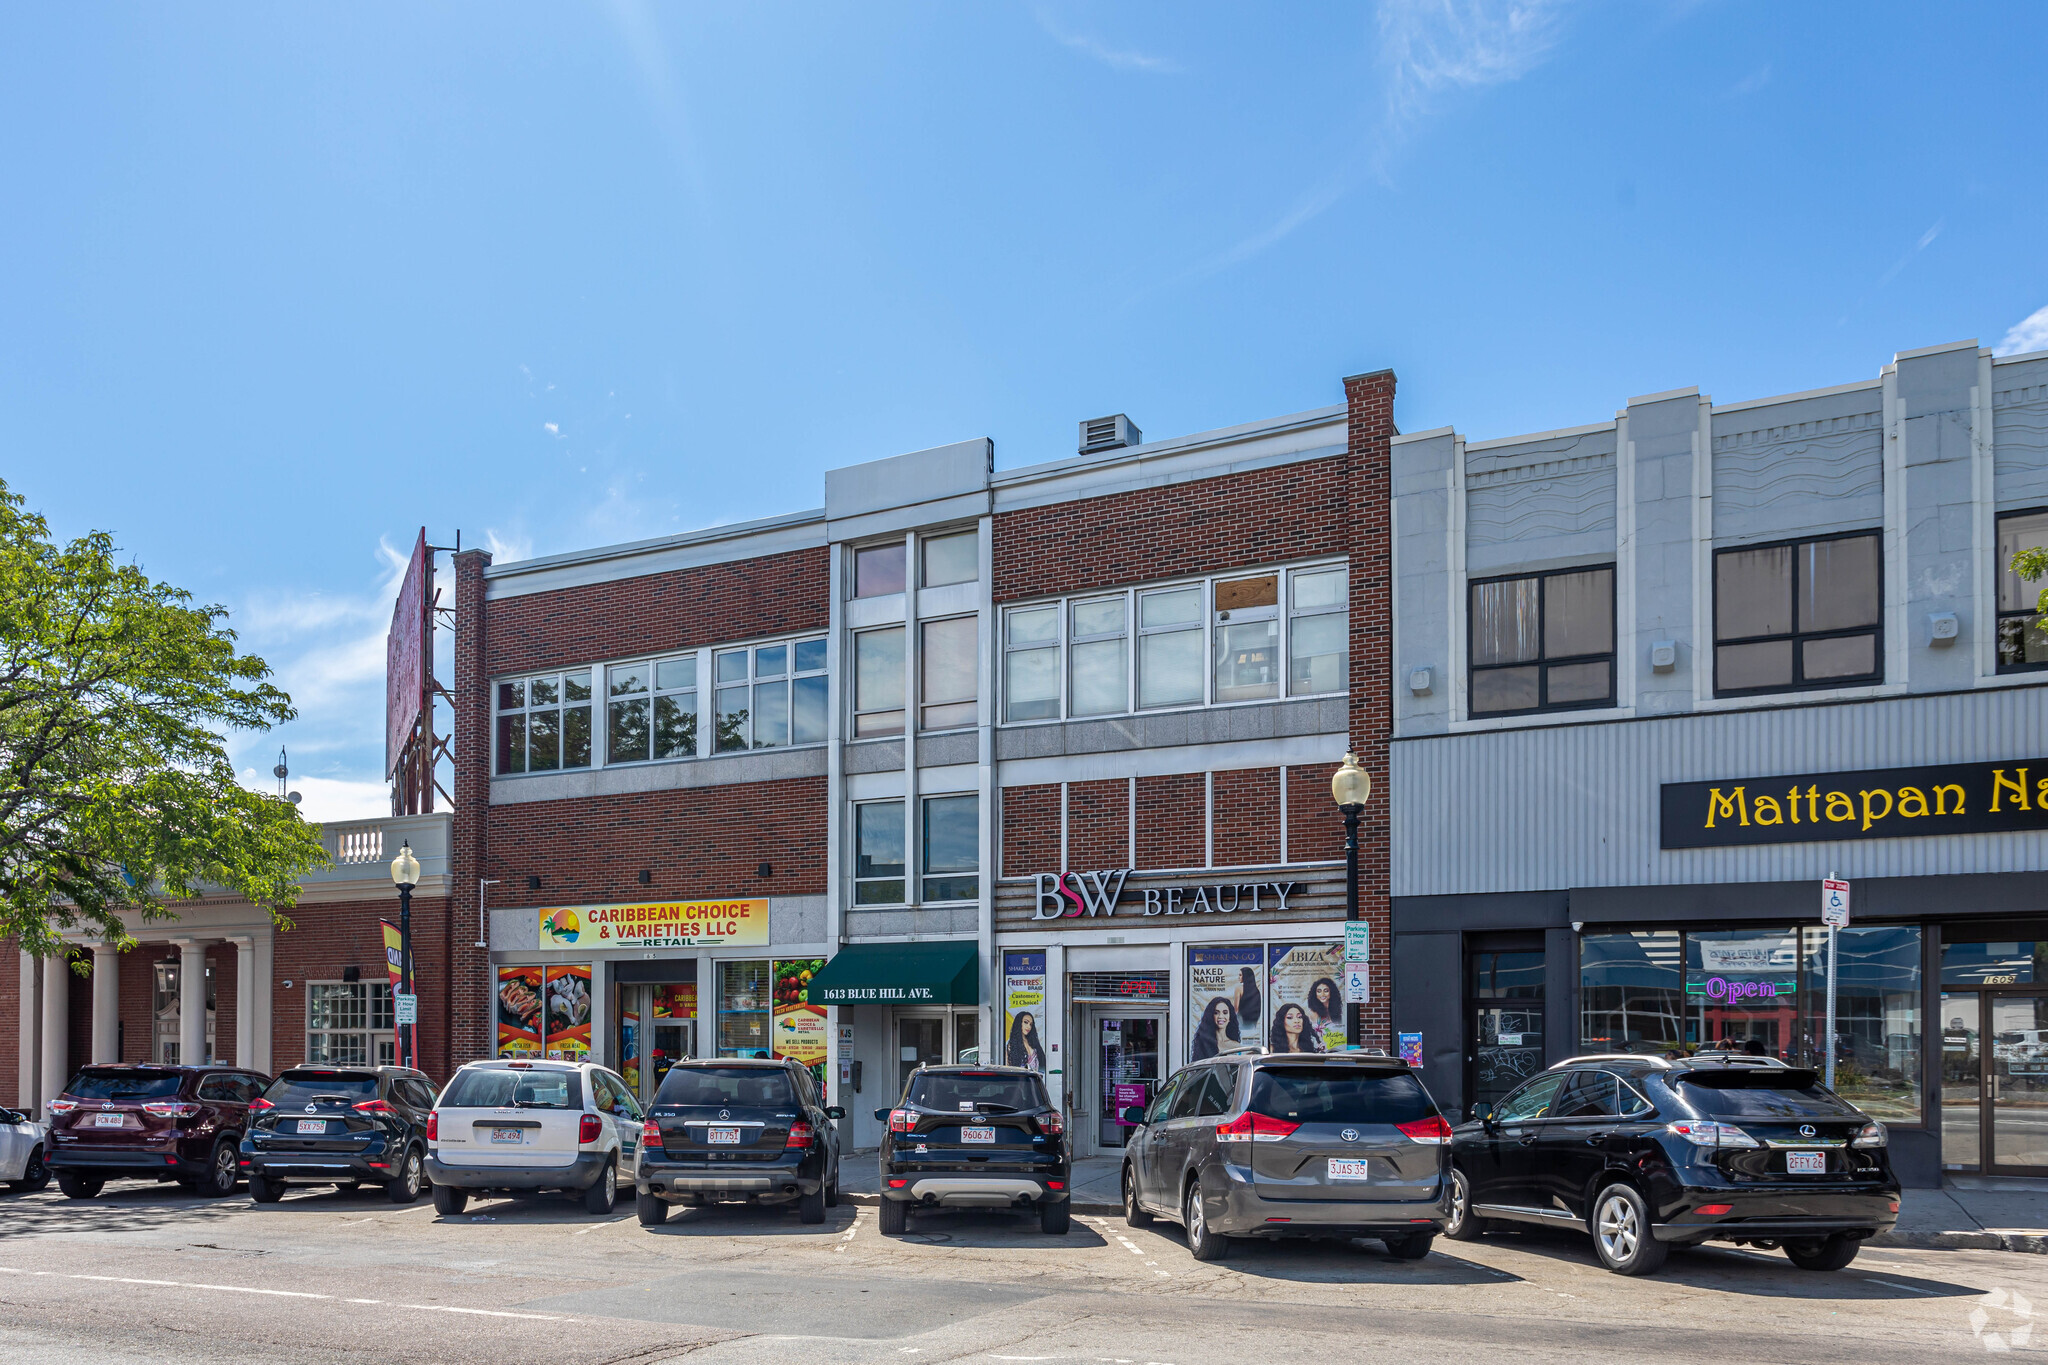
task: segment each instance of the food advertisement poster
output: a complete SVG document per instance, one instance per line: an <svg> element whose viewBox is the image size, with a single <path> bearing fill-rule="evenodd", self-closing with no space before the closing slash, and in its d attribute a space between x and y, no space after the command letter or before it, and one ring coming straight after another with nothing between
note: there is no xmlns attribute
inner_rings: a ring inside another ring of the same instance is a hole
<svg viewBox="0 0 2048 1365"><path fill-rule="evenodd" d="M769 939L769 900L753 899L546 907L537 910L539 949L588 951L615 948L701 948L768 945Z"/></svg>
<svg viewBox="0 0 2048 1365"><path fill-rule="evenodd" d="M822 1087L828 1040L825 1007L807 1004L804 989L825 963L822 958L775 961L771 1029L771 1048L776 1057L793 1059L813 1070Z"/></svg>
<svg viewBox="0 0 2048 1365"><path fill-rule="evenodd" d="M1190 1032L1189 1062L1200 1061L1240 1044L1261 1043L1265 992L1265 948L1261 945L1221 947L1192 947L1188 949Z"/></svg>
<svg viewBox="0 0 2048 1365"><path fill-rule="evenodd" d="M695 1019L697 1011L697 988L695 982L658 984L652 987L653 1003L653 1014L656 1019Z"/></svg>
<svg viewBox="0 0 2048 1365"><path fill-rule="evenodd" d="M549 1058L573 1061L587 1058L591 1045L591 969L589 965L551 966L545 969L546 1042L545 1053Z"/></svg>
<svg viewBox="0 0 2048 1365"><path fill-rule="evenodd" d="M1268 945L1268 1047L1273 1051L1329 1052L1342 1050L1346 1041L1343 988L1345 953L1343 942Z"/></svg>
<svg viewBox="0 0 2048 1365"><path fill-rule="evenodd" d="M1004 992L1005 1064L1032 1069L1042 1074L1047 1071L1046 1050L1040 1021L1043 1017L1046 988L1046 955L1044 951L1008 952L1004 957Z"/></svg>
<svg viewBox="0 0 2048 1365"><path fill-rule="evenodd" d="M534 1056L541 1051L543 968L537 966L501 966L498 970L497 1010L498 1024L498 1055L502 1057Z"/></svg>
<svg viewBox="0 0 2048 1365"><path fill-rule="evenodd" d="M1423 1064L1423 1034L1419 1032L1402 1032L1397 1035L1399 1054L1402 1060L1411 1067L1420 1068Z"/></svg>

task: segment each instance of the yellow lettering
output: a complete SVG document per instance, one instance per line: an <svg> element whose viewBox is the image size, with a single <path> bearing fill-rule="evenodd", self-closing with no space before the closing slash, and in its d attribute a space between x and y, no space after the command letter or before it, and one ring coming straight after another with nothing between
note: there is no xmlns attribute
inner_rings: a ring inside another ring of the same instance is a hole
<svg viewBox="0 0 2048 1365"><path fill-rule="evenodd" d="M1784 824L1781 810L1775 798L1768 796L1760 796L1754 804L1755 823L1760 826Z"/></svg>
<svg viewBox="0 0 2048 1365"><path fill-rule="evenodd" d="M1907 818L1916 818L1929 814L1929 808L1925 796L1919 789L1912 787L1900 788L1898 795L1898 815Z"/></svg>
<svg viewBox="0 0 2048 1365"><path fill-rule="evenodd" d="M1874 791L1864 791L1860 793L1862 800L1862 829L1867 831L1875 820L1886 818L1892 813L1893 801L1892 795L1888 790L1880 789ZM1882 797L1884 801L1884 809L1876 814L1872 813L1872 797Z"/></svg>
<svg viewBox="0 0 2048 1365"><path fill-rule="evenodd" d="M1718 788L1710 789L1710 801L1706 828L1714 828L1717 816L1734 819L1739 818L1740 825L1747 826L1749 821L1744 787L1736 787L1730 796L1724 798Z"/></svg>
<svg viewBox="0 0 2048 1365"><path fill-rule="evenodd" d="M2020 810L2030 810L2027 780L2027 768L2018 768L2018 781L2007 777L2003 769L1994 770L1990 809L1994 814L2001 810L2000 802L2003 791L2009 791L2016 800Z"/></svg>
<svg viewBox="0 0 2048 1365"><path fill-rule="evenodd" d="M1853 821L1856 817L1854 804L1843 791L1831 791L1827 796L1827 817L1831 822Z"/></svg>
<svg viewBox="0 0 2048 1365"><path fill-rule="evenodd" d="M1964 814L1965 799L1964 788L1959 784L1945 784L1934 786L1933 791L1935 804L1933 812L1937 815L1944 815L1949 813L1946 807L1946 793L1954 792L1956 807L1954 813L1959 816Z"/></svg>
<svg viewBox="0 0 2048 1365"><path fill-rule="evenodd" d="M1809 823L1818 824L1820 820L1818 809L1818 803L1819 799L1817 786L1810 786L1806 796L1808 804L1808 817Z"/></svg>
<svg viewBox="0 0 2048 1365"><path fill-rule="evenodd" d="M1796 824L1800 823L1798 804L1800 799L1800 794L1795 784L1789 791L1787 804L1789 811L1791 823Z"/></svg>

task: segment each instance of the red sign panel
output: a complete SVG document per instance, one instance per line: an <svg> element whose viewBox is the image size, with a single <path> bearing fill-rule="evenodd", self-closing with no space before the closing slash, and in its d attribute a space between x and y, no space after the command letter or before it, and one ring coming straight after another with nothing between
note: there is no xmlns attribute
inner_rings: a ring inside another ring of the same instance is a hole
<svg viewBox="0 0 2048 1365"><path fill-rule="evenodd" d="M430 568L424 528L419 535L399 591L387 640L387 774L395 772L403 749L426 703L428 671L431 667L431 615L427 596Z"/></svg>

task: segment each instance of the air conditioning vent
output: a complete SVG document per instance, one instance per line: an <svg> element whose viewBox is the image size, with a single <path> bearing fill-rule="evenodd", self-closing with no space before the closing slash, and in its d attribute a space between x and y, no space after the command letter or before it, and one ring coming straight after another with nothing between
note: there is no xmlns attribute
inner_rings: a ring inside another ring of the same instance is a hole
<svg viewBox="0 0 2048 1365"><path fill-rule="evenodd" d="M1113 416L1086 420L1080 423L1080 440L1079 453L1086 454L1141 444L1142 434L1126 415L1117 414Z"/></svg>

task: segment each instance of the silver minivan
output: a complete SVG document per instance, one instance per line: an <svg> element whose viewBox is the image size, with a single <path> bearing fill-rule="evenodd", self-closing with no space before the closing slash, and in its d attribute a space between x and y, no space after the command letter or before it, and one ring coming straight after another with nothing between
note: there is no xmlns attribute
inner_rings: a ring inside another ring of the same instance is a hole
<svg viewBox="0 0 2048 1365"><path fill-rule="evenodd" d="M1192 1254L1201 1261L1222 1259L1232 1237L1370 1237L1402 1259L1422 1259L1449 1217L1449 1126L1414 1072L1403 1061L1380 1054L1351 1051L1324 1055L1241 1053L1193 1064L1172 1076L1148 1106L1125 1109L1124 1121L1136 1125L1124 1153L1122 1192L1127 1222L1141 1227L1158 1215L1182 1222Z"/></svg>

